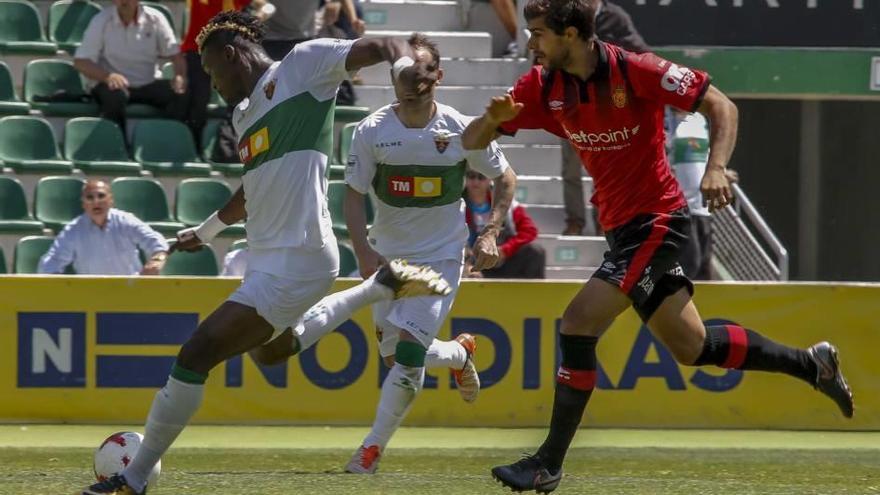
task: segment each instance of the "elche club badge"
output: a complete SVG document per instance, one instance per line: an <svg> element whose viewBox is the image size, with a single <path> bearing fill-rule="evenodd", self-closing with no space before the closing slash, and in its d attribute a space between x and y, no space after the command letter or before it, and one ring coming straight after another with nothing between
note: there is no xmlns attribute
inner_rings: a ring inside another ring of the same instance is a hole
<svg viewBox="0 0 880 495"><path fill-rule="evenodd" d="M264 85L263 90L267 98L267 99L271 100L274 95L275 90L276 86L276 78L274 78Z"/></svg>
<svg viewBox="0 0 880 495"><path fill-rule="evenodd" d="M612 101L615 107L622 109L626 106L627 102L627 96L626 89L622 86L616 86L612 93Z"/></svg>
<svg viewBox="0 0 880 495"><path fill-rule="evenodd" d="M441 154L445 152L448 147L450 141L451 133L448 131L442 129L433 131L434 142L437 150Z"/></svg>

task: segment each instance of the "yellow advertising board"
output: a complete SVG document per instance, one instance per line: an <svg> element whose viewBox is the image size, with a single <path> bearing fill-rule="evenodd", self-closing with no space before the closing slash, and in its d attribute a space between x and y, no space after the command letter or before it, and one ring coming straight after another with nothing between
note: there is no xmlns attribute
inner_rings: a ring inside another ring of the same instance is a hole
<svg viewBox="0 0 880 495"><path fill-rule="evenodd" d="M599 344L600 378L587 412L587 424L611 427L704 427L880 430L880 330L880 286L780 284L705 284L698 286L696 300L704 320L734 322L800 348L825 339L839 346L843 367L854 390L857 406L855 420L844 420L832 402L795 378L764 373L679 366L630 310L620 317ZM239 283L233 279L37 277L7 276L0 279L0 421L99 422L138 423L144 419L156 389L163 384L179 346L197 326ZM579 288L578 283L466 281L440 338L468 332L478 335L476 362L485 388L473 406L460 402L447 369L429 370L425 387L406 422L414 425L541 426L549 421L557 362L556 327L567 302ZM247 356L224 362L210 374L205 401L195 420L204 423L370 424L383 375L369 309L364 309L310 350L280 366L260 368ZM351 285L351 280L339 280L335 291Z"/></svg>

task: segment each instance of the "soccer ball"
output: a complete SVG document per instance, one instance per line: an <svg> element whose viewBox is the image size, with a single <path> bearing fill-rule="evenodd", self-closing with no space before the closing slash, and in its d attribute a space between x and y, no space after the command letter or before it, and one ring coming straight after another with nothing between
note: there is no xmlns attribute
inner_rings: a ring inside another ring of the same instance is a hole
<svg viewBox="0 0 880 495"><path fill-rule="evenodd" d="M94 457L94 471L98 481L102 481L124 470L125 468L135 456L144 437L139 432L117 432L105 439L95 452ZM160 473L161 461L155 465L148 478L148 487L155 485Z"/></svg>

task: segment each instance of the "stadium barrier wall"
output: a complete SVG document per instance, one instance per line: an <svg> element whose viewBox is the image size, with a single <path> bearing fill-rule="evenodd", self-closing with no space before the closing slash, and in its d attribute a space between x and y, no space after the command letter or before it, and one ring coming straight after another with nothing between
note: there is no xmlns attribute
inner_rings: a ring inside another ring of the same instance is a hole
<svg viewBox="0 0 880 495"><path fill-rule="evenodd" d="M585 424L608 427L700 427L880 430L880 360L876 357L880 341L880 285L701 284L695 297L705 320L732 321L793 345L806 346L827 338L839 346L844 369L856 393L856 419L844 420L833 403L802 382L781 375L679 366L630 310L619 318L599 345L599 389L591 401ZM157 388L163 385L179 345L238 283L235 279L36 277L0 276L0 420L20 422L142 422ZM467 281L463 285L449 321L441 331L441 339L463 332L478 334L477 363L485 389L475 405L460 402L448 370L430 370L426 386L406 422L411 425L546 426L551 410L557 354L556 329L564 307L580 286L576 283ZM383 375L369 310L362 310L314 348L278 367L260 368L246 355L217 366L208 380L206 398L196 420L202 423L370 424ZM351 286L352 280L339 280L334 290Z"/></svg>

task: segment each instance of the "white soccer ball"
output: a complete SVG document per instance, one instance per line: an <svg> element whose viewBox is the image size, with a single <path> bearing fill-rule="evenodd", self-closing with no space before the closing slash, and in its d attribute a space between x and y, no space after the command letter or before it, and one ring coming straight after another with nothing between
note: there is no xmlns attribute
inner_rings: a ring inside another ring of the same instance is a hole
<svg viewBox="0 0 880 495"><path fill-rule="evenodd" d="M135 456L144 437L140 433L127 431L115 433L103 441L94 454L94 471L98 481L102 481L124 470ZM148 487L154 486L158 479L161 468L161 461L159 461L152 470L148 479Z"/></svg>

